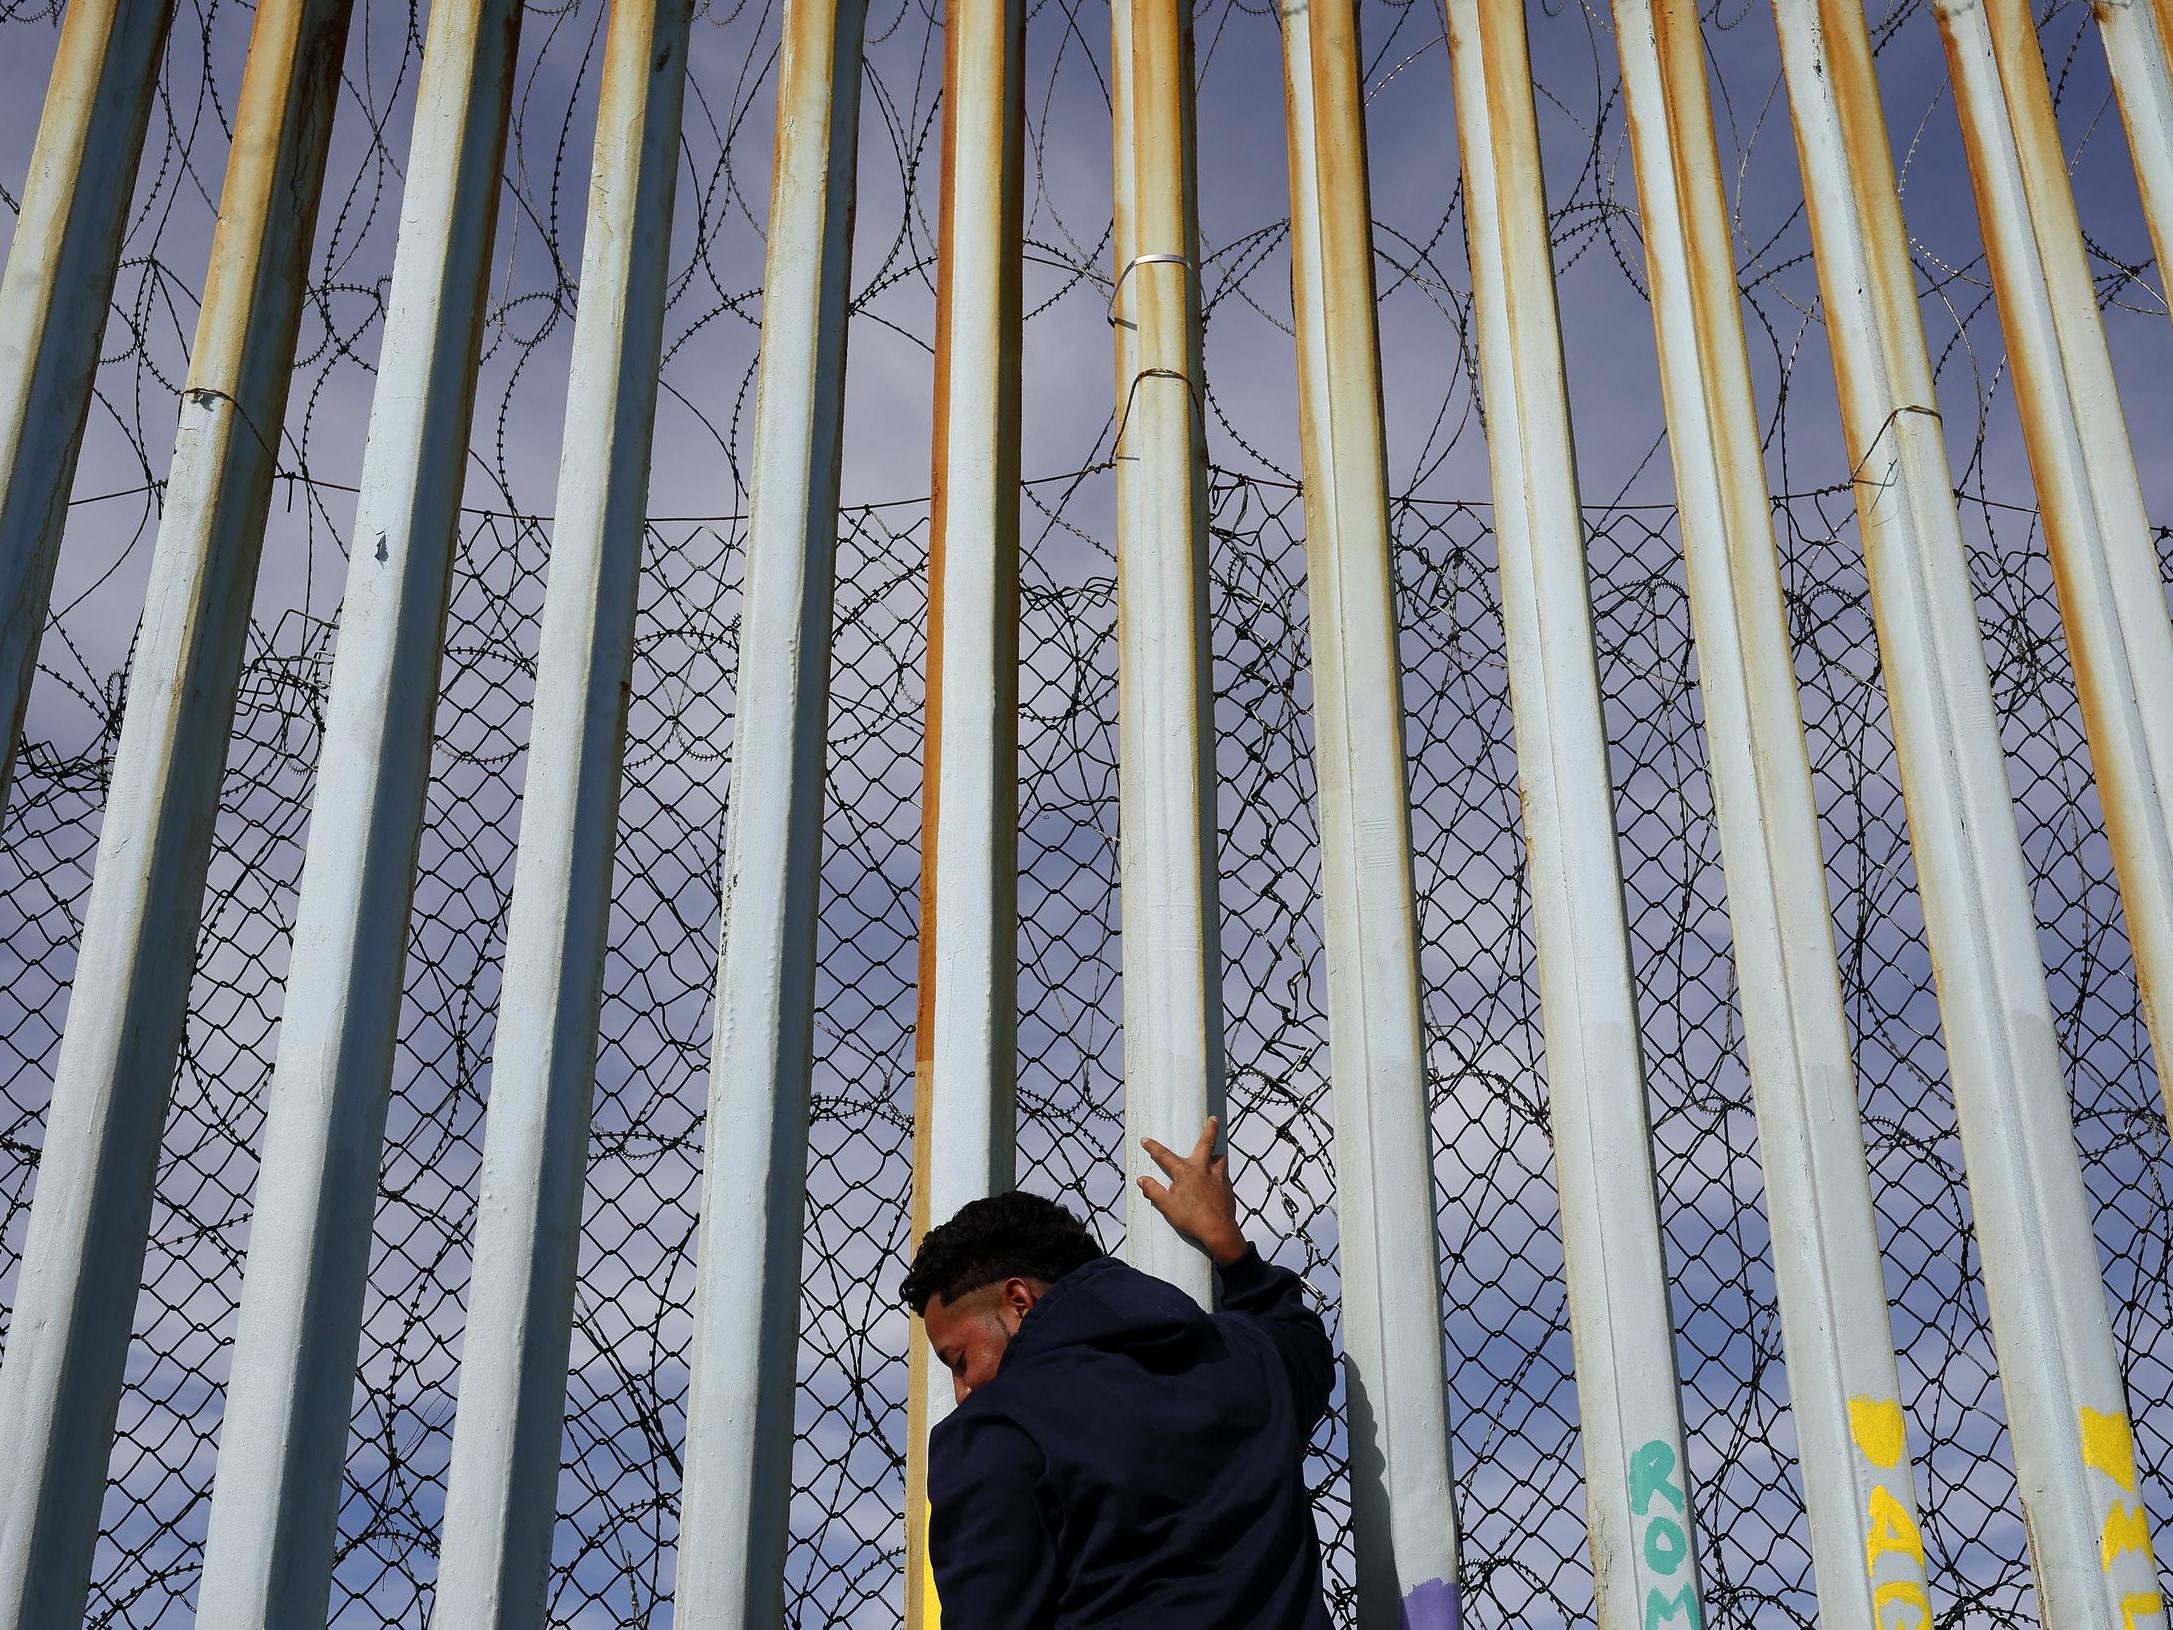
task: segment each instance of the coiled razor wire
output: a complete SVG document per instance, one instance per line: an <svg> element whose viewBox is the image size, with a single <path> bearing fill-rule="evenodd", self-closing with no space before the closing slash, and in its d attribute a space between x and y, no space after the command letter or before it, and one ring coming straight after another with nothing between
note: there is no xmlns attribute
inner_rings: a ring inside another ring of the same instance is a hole
<svg viewBox="0 0 2173 1630"><path fill-rule="evenodd" d="M1466 275L1438 12L1366 0L1393 507L1467 1623L1481 1630L1590 1622L1571 1352ZM768 0L713 5L698 22L631 707L550 1610L578 1629L669 1624L777 9ZM1604 10L1530 15L1587 472L1590 564L1710 1623L1767 1627L1816 1621L1676 532L1650 384L1604 393L1617 362L1581 313L1643 298L1621 116ZM375 1627L424 1621L441 1521L534 655L549 559L549 475L575 290L600 4L530 9L457 567L338 1547L331 1621ZM381 321L422 17L396 0L358 10L92 1590L91 1623L173 1627L190 1621L336 622L344 527ZM1707 16L1871 1169L1942 1630L2036 1621L2017 1499L1845 466L1834 425L1784 102L1763 7L1725 2ZM1236 1154L1256 1233L1307 1275L1334 1324L1335 1219L1273 12L1209 0L1198 19L1226 1028ZM794 1626L900 1622L907 1322L895 1304L908 1184L928 514L922 500L856 502L839 525L820 994L787 1614ZM1019 1176L1120 1234L1121 926L1116 889L1115 596L1108 422L1067 414L1035 345L1078 343L1106 368L1104 8L1040 0L1030 9L1028 467L1073 472L1028 484L1021 645ZM2173 1215L2167 1137L2041 535L2006 425L2012 418L1930 22L1919 0L1873 18L1890 97L1925 111L1893 127L2146 1496L2161 1531L2173 1524ZM11 1296L249 13L197 0L175 25L31 718L0 844L0 1305ZM848 481L917 492L926 445L881 440L896 379L926 369L936 226L920 183L939 148L940 17L922 0L876 0L865 89ZM2108 324L2145 351L2169 331L2132 200L2099 179L2125 163L2085 10L2042 20ZM1351 1623L1349 1505L1339 1417L1322 1429L1309 1469L1339 1623ZM9 91L34 99L57 6L12 4ZM28 135L1 149L0 202L12 213ZM1236 171L1244 102L1274 140Z"/></svg>

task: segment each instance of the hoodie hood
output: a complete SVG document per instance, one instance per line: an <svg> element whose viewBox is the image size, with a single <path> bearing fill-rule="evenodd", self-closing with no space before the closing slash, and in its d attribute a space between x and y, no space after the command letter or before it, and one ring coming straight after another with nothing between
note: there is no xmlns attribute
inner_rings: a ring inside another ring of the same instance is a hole
<svg viewBox="0 0 2173 1630"><path fill-rule="evenodd" d="M1167 1283L1129 1268L1115 1257L1102 1257L1079 1267L1051 1285L1025 1319L1007 1347L996 1379L999 1383L1014 1365L1027 1364L1064 1349L1082 1347L1143 1358L1175 1359L1192 1353L1211 1332L1210 1318L1188 1295Z"/></svg>

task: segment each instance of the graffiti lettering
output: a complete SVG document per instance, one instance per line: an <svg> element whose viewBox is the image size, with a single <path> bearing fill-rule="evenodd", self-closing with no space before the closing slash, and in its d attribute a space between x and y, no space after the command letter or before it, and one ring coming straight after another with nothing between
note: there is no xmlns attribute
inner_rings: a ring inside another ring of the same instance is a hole
<svg viewBox="0 0 2173 1630"><path fill-rule="evenodd" d="M2100 1412L2083 1406L2078 1415L2084 1464L2106 1476L2121 1494L2138 1495L2132 1431L2123 1411ZM2143 1568L2155 1576L2155 1560L2143 1505L2126 1503L2115 1494L2101 1525L2101 1569L2109 1576L2128 1553L2140 1553ZM2163 1597L2154 1589L2128 1592L2120 1597L2124 1630L2135 1630L2143 1620L2166 1617Z"/></svg>
<svg viewBox="0 0 2173 1630"><path fill-rule="evenodd" d="M1690 1541L1686 1526L1668 1514L1667 1506L1677 1513L1686 1513L1687 1499L1680 1482L1676 1480L1677 1454L1666 1441L1652 1440L1631 1453L1629 1466L1629 1494L1633 1517L1649 1518L1642 1535L1641 1550L1648 1569L1663 1576L1674 1576L1689 1559ZM1703 1630L1702 1612L1693 1577L1672 1594L1657 1585L1647 1589L1644 1616L1645 1630L1679 1620L1685 1630ZM1654 1496L1664 1496L1664 1507L1654 1511Z"/></svg>
<svg viewBox="0 0 2173 1630"><path fill-rule="evenodd" d="M1643 1630L1649 1630L1682 1616L1687 1630L1702 1630L1702 1617L1694 1586L1686 1584L1672 1598L1656 1586L1648 1591Z"/></svg>
<svg viewBox="0 0 2173 1630"><path fill-rule="evenodd" d="M2109 1570L2123 1551L2138 1550L2155 1565L2144 1509L2140 1506L2124 1506L2116 1501L2106 1517L2102 1533L2102 1566Z"/></svg>
<svg viewBox="0 0 2173 1630"><path fill-rule="evenodd" d="M1633 1515L1645 1516L1654 1492L1664 1493L1679 1513L1685 1508L1684 1492L1670 1479L1677 1459L1673 1450L1665 1441L1653 1440L1632 1453L1630 1464L1629 1488Z"/></svg>
<svg viewBox="0 0 2173 1630"><path fill-rule="evenodd" d="M1848 1410L1852 1437L1860 1452L1877 1468L1892 1469L1901 1463L1905 1446L1905 1422L1898 1400L1860 1396L1849 1399Z"/></svg>
<svg viewBox="0 0 2173 1630"><path fill-rule="evenodd" d="M2132 1494L2137 1491L2132 1434L2124 1412L2103 1413L2084 1407L2079 1412L2083 1457L2087 1465L2107 1475L2122 1489Z"/></svg>
<svg viewBox="0 0 2173 1630"><path fill-rule="evenodd" d="M1882 1556L1890 1552L1900 1552L1909 1556L1921 1567L1926 1558L1920 1533L1906 1509L1884 1485L1873 1485L1868 1503L1867 1571L1875 1572Z"/></svg>
<svg viewBox="0 0 2173 1630"><path fill-rule="evenodd" d="M1647 1564L1658 1573L1673 1574L1680 1566L1688 1553L1688 1537L1683 1527L1665 1516L1659 1516L1646 1529L1643 1549Z"/></svg>
<svg viewBox="0 0 2173 1630"><path fill-rule="evenodd" d="M1924 1577L1925 1547L1906 1500L1884 1482L1872 1482L1866 1501L1865 1547L1867 1575L1872 1585L1873 1616L1880 1630L1931 1630L1932 1612ZM1874 1472L1906 1467L1905 1421L1898 1400L1858 1396L1848 1400L1850 1431L1856 1448ZM1903 1568L1903 1576L1879 1582L1881 1563Z"/></svg>
<svg viewBox="0 0 2173 1630"><path fill-rule="evenodd" d="M1873 1594L1874 1616L1881 1630L1932 1630L1932 1611L1926 1586L1917 1580L1891 1581L1875 1588ZM1886 1612L1891 1605L1914 1611L1915 1617L1887 1619Z"/></svg>

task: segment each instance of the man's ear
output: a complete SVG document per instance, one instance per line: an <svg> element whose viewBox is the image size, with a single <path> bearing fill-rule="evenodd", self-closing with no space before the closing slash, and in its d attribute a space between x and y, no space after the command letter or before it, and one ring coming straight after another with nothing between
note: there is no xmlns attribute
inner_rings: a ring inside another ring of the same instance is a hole
<svg viewBox="0 0 2173 1630"><path fill-rule="evenodd" d="M1001 1302L1017 1320L1023 1320L1039 1299L1041 1288L1036 1282L1020 1277L1012 1277L1004 1282L1001 1288Z"/></svg>

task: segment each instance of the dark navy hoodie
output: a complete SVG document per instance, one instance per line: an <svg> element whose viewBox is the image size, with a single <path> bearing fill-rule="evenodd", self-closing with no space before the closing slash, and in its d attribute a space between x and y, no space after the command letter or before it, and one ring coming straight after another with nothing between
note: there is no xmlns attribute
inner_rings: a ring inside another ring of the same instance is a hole
<svg viewBox="0 0 2173 1630"><path fill-rule="evenodd" d="M1329 1630L1315 1527L1301 1466L1307 1443L1329 1400L1334 1364L1322 1322L1305 1304L1298 1276L1248 1253L1221 1273L1224 1309L1210 1317L1178 1289L1107 1257L1082 1266L1047 1288L1007 1346L997 1373L932 1431L929 1463L930 1553L945 1630Z"/></svg>

